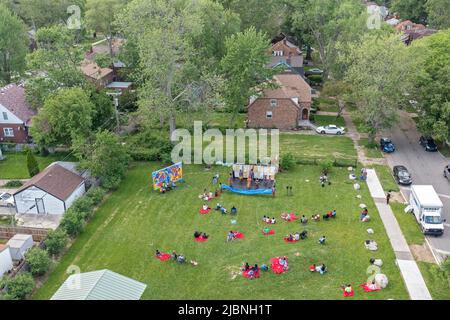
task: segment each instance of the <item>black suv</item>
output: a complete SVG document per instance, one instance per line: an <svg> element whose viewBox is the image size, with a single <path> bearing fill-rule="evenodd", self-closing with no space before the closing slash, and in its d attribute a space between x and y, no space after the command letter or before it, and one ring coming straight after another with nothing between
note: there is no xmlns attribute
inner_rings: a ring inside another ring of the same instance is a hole
<svg viewBox="0 0 450 320"><path fill-rule="evenodd" d="M437 146L435 142L431 137L427 137L421 136L419 142L425 149L425 151L434 152L438 151Z"/></svg>
<svg viewBox="0 0 450 320"><path fill-rule="evenodd" d="M412 180L411 175L405 166L400 165L398 166L394 166L393 169L393 173L396 180L399 184L404 185L408 185L412 184Z"/></svg>

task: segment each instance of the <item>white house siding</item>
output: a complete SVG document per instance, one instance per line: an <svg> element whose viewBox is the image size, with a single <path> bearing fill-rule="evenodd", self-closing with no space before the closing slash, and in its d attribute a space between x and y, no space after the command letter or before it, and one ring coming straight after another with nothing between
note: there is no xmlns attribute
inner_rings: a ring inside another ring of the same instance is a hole
<svg viewBox="0 0 450 320"><path fill-rule="evenodd" d="M75 200L80 197L85 193L85 182L82 182L78 188L69 196L65 202L66 204L66 210L70 207Z"/></svg>
<svg viewBox="0 0 450 320"><path fill-rule="evenodd" d="M23 121L17 117L7 109L1 104L0 105L0 123L3 124L23 124ZM6 112L7 116L7 118L5 121L3 114L3 112Z"/></svg>
<svg viewBox="0 0 450 320"><path fill-rule="evenodd" d="M13 268L13 263L9 248L7 248L0 252L0 278L6 273Z"/></svg>
<svg viewBox="0 0 450 320"><path fill-rule="evenodd" d="M46 214L57 214L61 215L65 212L64 207L64 202L55 197L48 193L38 188L32 186L15 195L15 201L16 205L17 213L22 214L37 214L38 212L36 206L31 209L29 208L36 204L35 199L38 198L43 198L45 210Z"/></svg>

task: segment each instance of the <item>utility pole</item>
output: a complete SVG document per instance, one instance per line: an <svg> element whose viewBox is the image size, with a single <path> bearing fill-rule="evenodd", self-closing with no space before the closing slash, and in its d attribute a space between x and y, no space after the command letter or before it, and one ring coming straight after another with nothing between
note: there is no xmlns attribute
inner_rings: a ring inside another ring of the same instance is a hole
<svg viewBox="0 0 450 320"><path fill-rule="evenodd" d="M116 133L119 133L120 124L119 117L119 113L118 109L119 103L119 98L118 98L122 93L119 91L115 91L117 92L108 92L107 95L112 96L114 101L115 112L116 122Z"/></svg>

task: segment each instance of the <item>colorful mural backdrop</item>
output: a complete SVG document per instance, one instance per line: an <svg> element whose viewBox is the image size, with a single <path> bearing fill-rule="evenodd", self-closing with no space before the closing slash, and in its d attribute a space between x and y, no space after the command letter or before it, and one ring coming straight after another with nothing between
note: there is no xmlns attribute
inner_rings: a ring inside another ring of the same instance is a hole
<svg viewBox="0 0 450 320"><path fill-rule="evenodd" d="M182 162L180 162L173 165L154 172L152 173L153 185L154 190L159 190L163 185L165 183L170 185L172 182L174 183L182 179L183 170L182 167Z"/></svg>

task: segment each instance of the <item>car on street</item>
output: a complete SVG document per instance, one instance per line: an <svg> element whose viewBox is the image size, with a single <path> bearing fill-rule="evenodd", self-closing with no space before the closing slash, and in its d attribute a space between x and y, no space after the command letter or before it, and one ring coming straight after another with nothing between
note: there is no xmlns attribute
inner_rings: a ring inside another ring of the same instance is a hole
<svg viewBox="0 0 450 320"><path fill-rule="evenodd" d="M391 139L387 138L381 138L380 141L380 146L382 151L386 153L391 153L395 151L395 146L392 141Z"/></svg>
<svg viewBox="0 0 450 320"><path fill-rule="evenodd" d="M410 173L406 167L402 165L398 165L393 167L393 173L394 177L399 184L404 185L411 185L412 183L412 178Z"/></svg>
<svg viewBox="0 0 450 320"><path fill-rule="evenodd" d="M430 137L421 136L419 140L420 145L424 147L426 152L427 151L430 152L434 152L438 151L437 146L434 140Z"/></svg>
<svg viewBox="0 0 450 320"><path fill-rule="evenodd" d="M0 192L0 206L9 207L13 207L15 203L14 201L14 197L10 194L5 192Z"/></svg>
<svg viewBox="0 0 450 320"><path fill-rule="evenodd" d="M306 69L305 74L315 75L319 75L323 74L323 70L322 70L318 68L313 68L308 70L307 71Z"/></svg>
<svg viewBox="0 0 450 320"><path fill-rule="evenodd" d="M321 126L316 128L316 132L320 134L328 134L341 135L345 133L345 128L330 124L331 125Z"/></svg>
<svg viewBox="0 0 450 320"><path fill-rule="evenodd" d="M447 178L450 182L450 164L448 164L444 169L444 170L443 174L445 178Z"/></svg>

